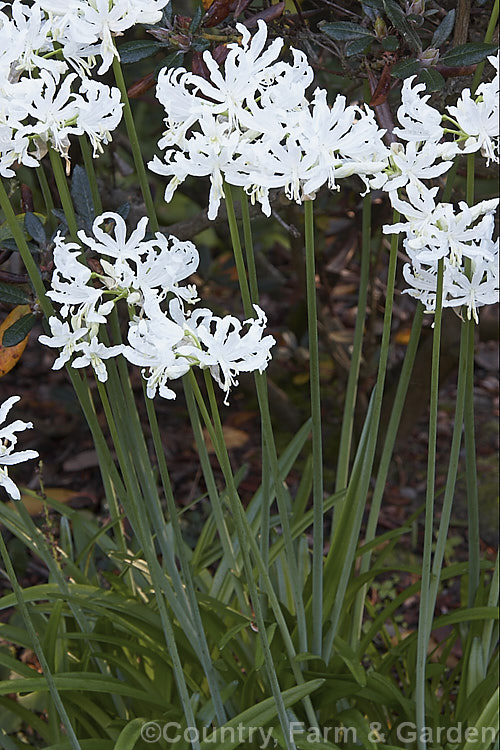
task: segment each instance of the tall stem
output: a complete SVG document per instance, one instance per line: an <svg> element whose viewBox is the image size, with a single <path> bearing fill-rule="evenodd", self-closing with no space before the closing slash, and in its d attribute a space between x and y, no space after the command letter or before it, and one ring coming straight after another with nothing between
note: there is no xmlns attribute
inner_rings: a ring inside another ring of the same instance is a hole
<svg viewBox="0 0 500 750"><path fill-rule="evenodd" d="M74 209L62 161L60 154L53 149L49 147L49 155L60 198L68 227L71 237L75 242L78 240L77 235L78 228Z"/></svg>
<svg viewBox="0 0 500 750"><path fill-rule="evenodd" d="M54 205L52 196L45 171L42 162L36 170L39 183L45 205L45 209L46 211L48 224L51 230L54 231L56 227L57 220L53 213Z"/></svg>
<svg viewBox="0 0 500 750"><path fill-rule="evenodd" d="M217 680L217 676L211 659L200 613L194 585L182 535L168 470L163 448L159 427L153 402L145 394L145 403L157 458L168 511L183 575L186 586L191 613L199 640L203 666L213 701L218 724L223 725L226 720L226 716Z"/></svg>
<svg viewBox="0 0 500 750"><path fill-rule="evenodd" d="M98 215L102 213L102 204L98 187L93 157L88 139L84 135L79 138L80 146L86 172L89 182L91 194L95 212Z"/></svg>
<svg viewBox="0 0 500 750"><path fill-rule="evenodd" d="M255 372L254 375L261 418L263 443L268 459L274 484L285 544L285 556L288 569L298 625L300 648L302 652L308 652L306 618L301 586L291 531L289 511L282 481L280 480L277 454L269 407L269 400L266 377L264 373ZM252 305L234 206L231 186L225 183L225 191L228 220L245 314L252 318L255 314Z"/></svg>
<svg viewBox="0 0 500 750"><path fill-rule="evenodd" d="M369 193L363 198L362 211L362 235L360 284L351 359L345 399L338 457L335 491L339 491L347 486L355 408L363 341L367 301L371 243L371 194ZM339 512L337 505L334 516ZM332 532L335 525L332 523Z"/></svg>
<svg viewBox="0 0 500 750"><path fill-rule="evenodd" d="M146 207L146 210L149 217L151 226L154 232L158 231L159 227L154 204L148 181L139 141L128 96L122 69L118 59L114 56L113 63L113 70L116 83L120 91L123 104L124 117L134 161L137 175Z"/></svg>
<svg viewBox="0 0 500 750"><path fill-rule="evenodd" d="M464 422L466 461L466 478L468 513L469 578L468 585L468 607L474 606L480 578L480 543L479 520L479 504L477 480L474 405L474 364L475 342L475 322L473 318L464 323L469 329L468 335L466 388L467 394ZM474 197L475 153L467 155L467 189L466 200L470 207L474 204ZM466 271L470 279L473 273L471 260L466 258Z"/></svg>
<svg viewBox="0 0 500 750"><path fill-rule="evenodd" d="M425 750L426 746L424 726L426 726L425 715L426 669L428 643L432 627L434 606L430 600L431 565L434 519L435 475L436 463L437 421L439 390L439 370L444 270L444 260L440 259L438 265L435 320L434 325L431 378L430 415L429 422L428 455L424 542L421 585L421 593L417 642L416 685L416 719L419 736L419 750Z"/></svg>
<svg viewBox="0 0 500 750"><path fill-rule="evenodd" d="M369 544L375 537L378 521L388 473L401 417L406 400L411 375L420 337L424 312L424 307L420 302L417 307L405 356L399 379L379 465L376 482L371 501L371 505L365 535L365 545ZM364 585L357 596L353 620L351 645L355 650L361 631L367 585ZM359 575L361 576L369 570L372 554L369 550L361 558Z"/></svg>
<svg viewBox="0 0 500 750"><path fill-rule="evenodd" d="M354 476L354 469L350 479L339 520L334 532L332 543L325 562L325 578L330 580L330 593L325 598L325 612L330 604L333 596L333 606L330 612L330 630L328 639L323 648L323 658L329 661L341 614L344 607L344 599L354 559L362 518L370 483L377 442L380 418L390 345L392 316L399 235L393 234L391 240L387 279L387 288L382 338L380 348L379 365L370 414L365 420L366 438L366 447L359 461L362 466L358 476ZM399 213L394 211L393 223L399 222ZM342 566L336 565L337 559L343 560ZM343 553L338 557L340 549Z"/></svg>
<svg viewBox="0 0 500 750"><path fill-rule="evenodd" d="M319 355L316 290L313 201L308 200L304 202L305 222L306 281L308 321L312 431L313 481L313 555L312 578L312 647L314 653L321 654L322 642L323 600L323 540L324 536L323 483L322 436L321 413Z"/></svg>

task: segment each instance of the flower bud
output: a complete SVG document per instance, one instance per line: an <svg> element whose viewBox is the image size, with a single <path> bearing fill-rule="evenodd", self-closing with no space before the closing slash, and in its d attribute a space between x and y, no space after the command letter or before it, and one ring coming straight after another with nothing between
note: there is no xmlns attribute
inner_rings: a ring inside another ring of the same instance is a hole
<svg viewBox="0 0 500 750"><path fill-rule="evenodd" d="M432 67L438 62L439 58L439 50L433 47L429 47L418 55L418 59L423 67Z"/></svg>
<svg viewBox="0 0 500 750"><path fill-rule="evenodd" d="M387 35L387 27L384 19L379 16L377 16L374 26L375 36L376 34L377 39L384 39Z"/></svg>
<svg viewBox="0 0 500 750"><path fill-rule="evenodd" d="M407 3L407 15L423 15L425 8L425 0L412 0L412 3Z"/></svg>

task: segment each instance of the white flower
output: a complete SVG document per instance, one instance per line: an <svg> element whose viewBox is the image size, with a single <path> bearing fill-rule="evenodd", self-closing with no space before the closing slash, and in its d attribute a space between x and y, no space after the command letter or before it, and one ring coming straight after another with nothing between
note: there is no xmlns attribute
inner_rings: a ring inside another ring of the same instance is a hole
<svg viewBox="0 0 500 750"><path fill-rule="evenodd" d="M441 125L442 116L438 110L427 104L430 95L421 96L421 92L425 90L425 84L416 84L412 89L412 82L416 80L416 75L405 79L402 88L402 102L397 113L398 120L402 127L395 127L393 131L398 138L407 141L427 142L431 141L436 143L441 140L444 131Z"/></svg>
<svg viewBox="0 0 500 750"><path fill-rule="evenodd" d="M53 22L56 36L63 46L64 55L71 59L88 58L99 54L103 61L97 73L103 74L110 68L114 57L118 57L114 37L122 34L127 29L138 23L156 23L161 19L162 9L168 4L168 0L38 0L39 4L49 15Z"/></svg>
<svg viewBox="0 0 500 750"><path fill-rule="evenodd" d="M49 71L41 70L40 77L44 84L43 89L32 100L28 108L28 114L36 121L34 125L26 125L23 132L29 135L36 135L39 155L43 156L47 149L48 144L52 145L66 160L70 146L69 135L81 132L76 124L79 112L76 95L71 92L72 83L77 78L76 74L67 75L59 86L59 77L55 78Z"/></svg>
<svg viewBox="0 0 500 750"><path fill-rule="evenodd" d="M81 368L90 364L94 370L99 381L106 382L108 375L106 367L103 360L116 356L123 352L123 345L107 347L98 341L97 336L93 336L90 341L82 341L75 345L75 352L81 352L80 356L73 360L72 367L77 368Z"/></svg>
<svg viewBox="0 0 500 750"><path fill-rule="evenodd" d="M20 451L16 453L14 451L17 440L16 432L24 431L33 427L33 423L16 420L9 425L1 426L4 422L12 406L20 400L20 396L13 396L4 401L0 408L0 486L3 486L12 499L16 500L20 500L20 492L18 488L9 476L7 466L20 463L30 459L37 458L39 454L33 450Z"/></svg>
<svg viewBox="0 0 500 750"><path fill-rule="evenodd" d="M466 154L480 150L486 160L488 166L491 160L499 164L499 119L498 86L497 91L490 91L484 88L481 96L473 100L469 89L464 90L456 105L448 107L448 111L457 123L462 133L467 135L463 149Z"/></svg>
<svg viewBox="0 0 500 750"><path fill-rule="evenodd" d="M123 350L124 355L131 363L143 368L142 373L147 385L147 397L153 399L158 391L162 398L175 399L175 392L167 386L168 380L179 378L189 371L191 364L188 358L180 356L176 350L177 345L184 340L185 334L184 326L169 318L161 309L154 295L146 295L145 310L148 317L133 320L129 327L128 338L129 346L125 346ZM183 317L179 306L177 312Z"/></svg>
<svg viewBox="0 0 500 750"><path fill-rule="evenodd" d="M127 228L124 220L119 214L112 212L105 212L94 220L92 227L94 238L87 236L83 229L78 232L79 239L92 250L98 254L114 258L137 260L150 246L150 242L144 242L148 221L148 217L142 217L127 241ZM108 233L101 228L103 224L110 220L114 222L113 233Z"/></svg>
<svg viewBox="0 0 500 750"><path fill-rule="evenodd" d="M68 323L60 321L57 317L51 316L48 320L52 336L41 335L38 340L44 345L55 348L60 348L61 352L54 362L52 369L56 370L61 368L71 357L79 341L88 333L88 329L84 326L72 331Z"/></svg>
<svg viewBox="0 0 500 750"><path fill-rule="evenodd" d="M371 182L372 187L381 187L386 191L395 191L405 186L410 182L414 183L419 190L425 190L425 186L421 181L433 179L443 174L451 168L453 162L448 160L435 163L441 157L441 151L434 142L427 142L420 146L416 141L410 141L404 145L398 142L391 143L390 152L390 167L384 172L380 172Z"/></svg>
<svg viewBox="0 0 500 750"><path fill-rule="evenodd" d="M211 374L225 393L225 401L227 405L230 387L238 384L237 375L242 372L258 371L263 372L271 358L270 349L276 342L272 336L263 336L263 331L268 319L260 307L253 305L258 318L247 319L243 324L235 317L228 315L223 318L214 315L207 309L196 310L192 315L189 324L198 339L205 349L201 350L190 344L178 347L178 352L197 360L202 367L209 367ZM248 326L248 330L242 334L242 326Z"/></svg>
<svg viewBox="0 0 500 750"><path fill-rule="evenodd" d="M86 133L93 147L94 157L103 152L102 143L106 144L111 141L111 132L115 130L121 119L123 106L119 89L115 87L110 87L90 79L83 79L79 91L85 96L80 98L77 123L82 132Z"/></svg>
<svg viewBox="0 0 500 750"><path fill-rule="evenodd" d="M447 286L447 298L444 304L450 307L466 306L468 320L472 318L479 323L477 308L489 304L496 304L499 300L498 253L497 247L497 256L492 263L482 258L478 258L472 262L472 274L470 278L464 270L452 265L449 270L449 282Z"/></svg>

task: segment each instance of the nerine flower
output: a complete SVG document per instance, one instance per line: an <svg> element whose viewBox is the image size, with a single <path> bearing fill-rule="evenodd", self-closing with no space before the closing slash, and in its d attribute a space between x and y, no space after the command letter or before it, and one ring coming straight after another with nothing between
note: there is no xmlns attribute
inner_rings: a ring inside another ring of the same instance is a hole
<svg viewBox="0 0 500 750"><path fill-rule="evenodd" d="M27 450L15 452L15 447L17 443L17 433L33 427L32 422L25 422L21 420L16 420L10 424L2 426L12 406L20 400L20 396L12 396L3 402L0 408L0 484L10 496L14 500L20 500L20 493L19 489L8 474L8 466L20 463L32 459L37 458L39 454L33 450Z"/></svg>
<svg viewBox="0 0 500 750"><path fill-rule="evenodd" d="M196 286L184 283L198 268L199 254L193 244L157 233L151 238L146 237L147 218L143 218L127 239L127 228L122 217L111 211L96 217L93 226L93 236L88 236L83 230L78 233L82 243L93 256L86 265L80 246L63 240L59 234L55 237L54 260L55 270L48 296L60 305L61 319L54 316L48 320L52 336L44 335L39 339L44 345L61 350L52 367L57 369L68 363L74 368L92 366L99 381L105 382L108 376L106 360L122 354L133 364L140 367L146 383L148 397L175 398L175 393L169 386L169 381L185 375L192 366L207 367L228 397L230 387L237 384L237 373L265 369L270 358L270 349L274 342L273 336L263 336L266 319L262 309L255 307L257 318L242 322L231 316L219 318L206 309L195 310L191 316L184 309L185 303L194 304L197 300ZM106 346L99 339L99 328L119 300L126 300L131 318L125 345Z"/></svg>
<svg viewBox="0 0 500 750"><path fill-rule="evenodd" d="M455 106L449 106L448 111L460 129L459 135L465 139L463 149L465 153L479 151L486 159L487 165L492 161L499 163L500 159L499 154L499 57L488 57L489 62L496 68L496 75L491 83L484 83L479 86L477 92L477 96L474 100L469 89L463 91Z"/></svg>
<svg viewBox="0 0 500 750"><path fill-rule="evenodd" d="M331 108L327 104L325 91L317 89L311 106L304 93L313 80L313 72L302 52L292 49L293 63L277 60L284 42L277 38L266 48L267 28L262 19L252 40L245 26L236 25L242 36L242 45L229 44L229 53L221 70L208 51L204 53L204 60L210 73L210 81L181 69L160 71L156 95L166 110L166 129L158 145L166 151L162 159L155 157L149 164L150 170L171 177L165 191L165 200L170 201L177 187L189 176L210 176L209 218L215 218L223 192L223 182L243 187L252 200L259 200L265 214L270 215L269 190L281 187L290 199L299 203L326 183L333 189L337 178L359 173L369 187L365 175L372 176L387 165L387 151L372 113L359 107L347 106L344 97L338 96Z"/></svg>

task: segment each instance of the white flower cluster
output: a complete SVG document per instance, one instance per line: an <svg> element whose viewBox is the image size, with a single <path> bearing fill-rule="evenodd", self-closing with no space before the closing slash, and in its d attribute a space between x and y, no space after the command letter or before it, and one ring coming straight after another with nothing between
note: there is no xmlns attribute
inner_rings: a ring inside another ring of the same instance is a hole
<svg viewBox="0 0 500 750"><path fill-rule="evenodd" d="M155 156L149 165L151 170L170 178L164 193L169 202L178 186L189 176L210 176L209 218L215 218L224 192L224 183L242 187L254 202L259 201L265 214L270 215L269 190L281 187L288 198L299 203L315 194L324 184L338 189L337 180L357 173L368 189L386 190L392 203L409 221L385 232L400 231L406 234L405 247L412 263L403 270L412 295L422 300L429 312L435 309L437 263L445 257L445 305L468 305L468 315L477 320L477 307L496 300L498 286L497 247L492 241L494 201L470 209L461 205L458 214L451 204L435 204L436 189L424 184L445 174L451 167L456 154L480 152L488 161L498 161L499 120L498 115L498 57L487 58L496 69L494 81L480 85L475 100L468 89L444 116L429 104L424 84L417 84L414 76L405 80L393 135L398 139L387 148L371 108L347 105L344 96L338 95L330 108L325 90L316 89L310 102L305 95L314 75L303 53L293 49L291 64L278 60L284 41L276 38L266 49L267 27L261 20L254 38L242 24L236 27L242 37L241 45L231 44L222 70L208 51L202 55L211 80L179 68L160 71L156 93L166 112L166 129L158 145L165 152L162 159ZM409 203L402 202L398 192L405 188ZM472 260L466 269L463 258Z"/></svg>
<svg viewBox="0 0 500 750"><path fill-rule="evenodd" d="M41 343L61 350L53 366L56 370L72 359L71 366L77 368L91 365L100 381L105 382L108 376L105 360L121 353L132 363L140 367L147 384L147 396L152 399L157 393L167 399L175 398L175 392L168 385L168 381L185 375L192 366L207 367L228 398L230 387L236 385L238 373L265 369L270 358L270 350L275 342L272 336L262 336L267 320L262 310L255 305L256 318L241 322L233 316L218 317L205 308L188 311L184 307L197 301L196 286L182 283L197 270L199 259L196 247L190 242L182 242L174 237L156 233L153 239L146 239L147 218L143 218L127 240L125 222L119 214L108 212L96 218L93 225L93 237L87 236L83 230L78 233L79 239L94 255L87 266L80 260L82 248L77 243L65 242L59 234L55 239L54 260L55 270L48 296L60 305L61 318L51 316L49 323L52 336L40 336ZM99 326L105 323L114 306L120 299L127 300L130 316L127 344L107 346L99 341Z"/></svg>
<svg viewBox="0 0 500 750"><path fill-rule="evenodd" d="M153 23L161 19L161 10L169 0L36 0L32 3L15 0L8 5L0 2L0 176L11 177L15 174L11 167L16 163L35 168L50 145L68 161L69 135L88 135L96 158L102 150L102 144L108 143L122 116L120 91L88 77L98 55L102 59L98 73L104 73L118 55L113 38L137 23Z"/></svg>
<svg viewBox="0 0 500 750"><path fill-rule="evenodd" d="M445 116L427 103L429 98L423 84L412 86L414 78L405 79L402 91L402 104L398 111L399 126L393 133L402 141L391 145L390 166L372 181L372 187L381 187L388 192L392 204L408 221L384 227L384 233L403 233L404 247L411 263L404 266L403 274L410 287L405 291L422 302L428 312L435 312L436 304L438 262L443 259L444 274L443 307L466 307L466 316L478 322L478 307L498 301L498 241L493 241L494 215L499 199L481 202L472 208L461 202L457 210L452 204L436 202L438 187L428 187L424 182L445 173L452 165L451 159L460 152L469 153L480 151L487 161L498 161L498 140L499 136L498 105L499 78L497 57L489 57L489 62L497 69L493 82L480 84L476 100L472 100L469 89L465 90L455 106L448 107ZM459 130L445 129L441 123L453 121ZM408 203L401 199L397 189L405 188ZM451 134L454 140L443 140L447 134Z"/></svg>
<svg viewBox="0 0 500 750"><path fill-rule="evenodd" d="M167 129L158 144L165 152L162 161L156 156L149 165L151 170L171 178L166 188L165 199L169 201L178 186L190 175L211 177L208 217L215 218L223 193L223 181L244 188L253 201L259 201L266 215L270 214L269 189L283 188L287 196L299 203L307 196L312 196L325 183L335 189L337 179L358 173L368 186L367 177L379 173L387 164L387 151L372 111L355 106L346 106L345 96L338 96L332 109L327 105L326 90L316 89L311 105L304 94L313 79L313 72L303 52L292 49L293 63L277 60L284 43L282 39L275 39L266 50L267 25L261 20L254 38L243 25L235 26L242 36L242 45L230 44L222 73L208 50L202 57L211 75L209 81L182 68L162 70L158 78L157 97L165 108Z"/></svg>
<svg viewBox="0 0 500 750"><path fill-rule="evenodd" d="M408 185L407 192L410 202L401 201L396 194L392 195L392 202L396 209L406 217L407 221L384 227L386 233L402 232L405 236L403 244L411 263L404 266L403 275L411 287L405 291L422 302L428 312L434 312L436 307L438 261L442 258L444 268L443 307L467 307L467 318L478 321L478 308L486 304L493 304L498 301L499 282L498 275L498 257L499 243L493 241L494 214L500 200L483 201L471 208L464 202L460 203L458 212L451 203L435 203L437 188L420 190L414 185Z"/></svg>
<svg viewBox="0 0 500 750"><path fill-rule="evenodd" d="M20 492L17 486L8 475L8 466L21 463L30 459L37 458L39 454L33 450L29 450L14 452L17 441L17 437L16 433L33 427L33 423L16 420L8 425L2 426L12 406L20 400L20 396L13 396L4 401L0 406L0 484L6 491L13 500L20 500Z"/></svg>

